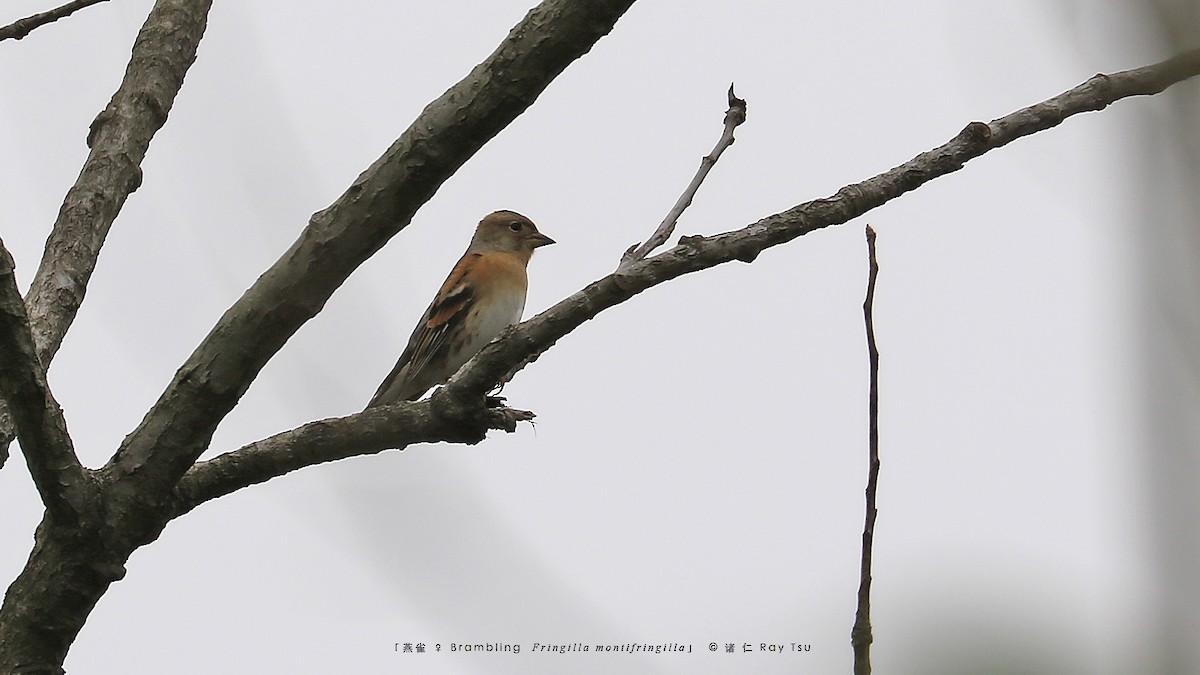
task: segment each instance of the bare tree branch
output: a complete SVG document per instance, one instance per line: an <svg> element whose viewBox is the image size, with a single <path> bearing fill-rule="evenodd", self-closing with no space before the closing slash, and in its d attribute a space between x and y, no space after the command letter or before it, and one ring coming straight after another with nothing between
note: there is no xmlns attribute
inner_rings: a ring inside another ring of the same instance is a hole
<svg viewBox="0 0 1200 675"><path fill-rule="evenodd" d="M854 657L853 675L871 675L870 648L873 638L870 617L870 596L874 530L877 514L876 501L879 471L878 396L879 354L875 338L873 315L873 304L879 267L876 255L876 234L871 225L866 226L869 270L866 296L863 304L869 367L868 426L868 480L865 494L866 502L856 617L851 633L851 641Z"/></svg>
<svg viewBox="0 0 1200 675"><path fill-rule="evenodd" d="M19 434L22 450L35 484L50 516L60 524L78 525L94 511L94 486L89 473L84 469L76 456L60 409L50 393L43 368L36 355L25 306L16 284L13 259L0 240L0 397L6 402Z"/></svg>
<svg viewBox="0 0 1200 675"><path fill-rule="evenodd" d="M32 15L19 20L9 25L0 28L0 41L8 39L22 39L35 29L68 16L76 11L108 0L75 0L52 10Z"/></svg>
<svg viewBox="0 0 1200 675"><path fill-rule="evenodd" d="M264 365L303 323L314 316L353 270L408 224L415 211L474 153L529 106L559 73L609 31L634 0L546 0L515 26L494 53L425 109L399 139L328 208L315 214L296 242L225 314L183 366L137 429L127 438L105 470L111 476L139 481L143 499L152 500L167 493L207 447L214 429L236 403Z"/></svg>
<svg viewBox="0 0 1200 675"><path fill-rule="evenodd" d="M67 193L45 247L43 257L25 300L40 363L47 369L81 305L103 243L126 198L141 184L141 164L153 136L164 124L203 35L211 0L158 0L137 36L123 81L104 111L93 121L87 139L91 151L74 186ZM13 436L4 411L0 408L0 448L6 449Z"/></svg>
<svg viewBox="0 0 1200 675"><path fill-rule="evenodd" d="M700 167L690 183L654 233L643 244L632 246L623 254L619 267L623 268L634 262L645 259L651 252L665 244L673 232L684 210L689 206L702 183L725 149L734 143L734 129L746 120L747 103L734 94L733 83L727 93L729 107L725 114L723 132L715 147L709 154L702 158Z"/></svg>
<svg viewBox="0 0 1200 675"><path fill-rule="evenodd" d="M923 153L890 170L862 182L845 186L831 197L807 202L742 228L711 237L683 237L676 247L605 276L490 343L442 389L442 395L450 395L463 404L482 395L513 366L549 348L560 338L608 308L625 301L648 288L680 276L735 260L751 263L764 249L788 242L816 230L849 221L936 178L958 170L968 161L1020 138L1054 127L1072 115L1101 109L1126 97L1155 94L1175 83L1200 74L1200 49L1187 52L1156 64L1109 75L1100 74L1060 95L987 123L972 122L946 144Z"/></svg>
<svg viewBox="0 0 1200 675"><path fill-rule="evenodd" d="M180 481L175 493L173 518L186 513L204 502L304 467L354 456L374 454L387 449L402 449L414 443L449 441L470 444L481 442L487 429L515 430L516 422L533 420L533 413L508 408L488 409L470 423L436 414L428 400L371 408L349 416L316 421L253 443L193 466Z"/></svg>
<svg viewBox="0 0 1200 675"><path fill-rule="evenodd" d="M1101 109L1125 97L1154 94L1179 81L1200 74L1200 49L1150 66L1109 75L1097 75L1081 85L1052 98L988 123L973 122L947 143L868 180L842 188L832 197L810 201L742 228L712 237L683 237L678 245L660 254L632 264L594 282L531 319L512 328L488 345L428 400L406 405L430 405L434 416L459 421L482 415L485 394L519 364L530 362L561 338L602 311L667 280L735 260L751 263L763 249L789 242L812 231L846 222L932 180L962 168L967 161L1020 138L1055 126L1074 114ZM289 449L287 435L280 435L270 444L253 444L254 467L241 467L233 458L197 465L185 481L192 501L218 496L303 466L302 452ZM312 463L379 451L377 446L357 440L369 434L356 428L367 419L360 414L342 419L348 443L340 450L329 447L311 455ZM412 428L398 439L435 438L438 434ZM395 415L401 407L390 406L375 410ZM422 417L404 418L417 425Z"/></svg>
<svg viewBox="0 0 1200 675"><path fill-rule="evenodd" d="M123 81L104 111L92 123L87 139L91 151L77 180L64 199L27 298L32 328L41 362L48 365L81 305L105 237L128 196L140 186L142 160L155 133L163 126L204 33L211 0L157 0L137 37Z"/></svg>

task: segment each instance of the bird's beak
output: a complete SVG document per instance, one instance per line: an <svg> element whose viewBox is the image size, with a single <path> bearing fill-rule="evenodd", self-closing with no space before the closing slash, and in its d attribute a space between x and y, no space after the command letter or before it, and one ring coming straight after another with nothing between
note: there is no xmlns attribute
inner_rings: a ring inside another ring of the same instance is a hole
<svg viewBox="0 0 1200 675"><path fill-rule="evenodd" d="M534 248L535 248L556 243L553 239L539 232L535 232L528 238Z"/></svg>

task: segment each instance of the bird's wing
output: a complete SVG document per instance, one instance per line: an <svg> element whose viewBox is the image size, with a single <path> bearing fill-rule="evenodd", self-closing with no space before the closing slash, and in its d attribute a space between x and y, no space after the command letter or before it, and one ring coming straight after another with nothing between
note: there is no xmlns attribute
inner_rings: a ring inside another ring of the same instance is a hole
<svg viewBox="0 0 1200 675"><path fill-rule="evenodd" d="M422 372L436 355L441 353L449 336L459 331L477 297L467 279L470 272L482 255L476 253L464 255L441 287L412 334L405 349L392 370L382 383L369 403L368 408L381 403L381 397L396 385L401 385L397 392L418 373ZM397 377L403 377L404 381L397 383Z"/></svg>

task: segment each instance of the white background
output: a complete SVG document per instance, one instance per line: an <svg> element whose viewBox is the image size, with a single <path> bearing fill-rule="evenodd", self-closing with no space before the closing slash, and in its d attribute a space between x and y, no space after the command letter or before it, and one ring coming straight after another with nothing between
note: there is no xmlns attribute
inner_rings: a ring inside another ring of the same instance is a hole
<svg viewBox="0 0 1200 675"><path fill-rule="evenodd" d="M199 507L130 559L127 576L102 598L65 663L69 673L610 673L849 673L866 470L865 222L879 230L882 470L875 558L873 659L878 672L1148 673L1160 665L1155 511L1142 412L1141 241L1157 235L1140 210L1148 158L1170 154L1156 123L1171 111L1164 98L1128 100L997 151L848 225L815 233L761 256L661 285L577 329L506 388L510 404L538 412L538 423L474 446L421 446L304 470ZM409 227L355 274L274 359L216 435L214 454L314 419L358 411L384 376L480 217L500 207L522 211L559 242L533 259L527 317L614 269L622 250L652 232L719 135L729 82L749 104L749 119L680 224L680 234L725 232L882 171L949 139L971 120L989 120L1052 96L1093 76L1166 57L1147 18L1121 2L734 2L643 0L424 206ZM197 61L143 166L146 178L113 227L83 308L49 374L84 463L97 467L109 457L225 308L294 240L312 212L329 205L426 105L490 53L533 1L298 3L215 3ZM26 289L59 205L86 155L86 128L116 89L149 0L122 0L94 7L0 47L0 231ZM17 447L0 477L0 578L11 581L23 565L41 509ZM692 655L530 654L532 643L690 643ZM395 654L401 643L521 643L521 655ZM811 644L807 653L723 654L725 643ZM0 21L47 9L49 2L9 0Z"/></svg>

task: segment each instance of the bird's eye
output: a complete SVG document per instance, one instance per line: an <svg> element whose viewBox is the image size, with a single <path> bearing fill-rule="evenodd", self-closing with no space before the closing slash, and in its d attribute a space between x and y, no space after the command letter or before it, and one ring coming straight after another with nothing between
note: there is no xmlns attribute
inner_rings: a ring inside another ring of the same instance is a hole
<svg viewBox="0 0 1200 675"><path fill-rule="evenodd" d="M509 226L510 230L514 232L519 232L522 228L523 224L518 221L513 221Z"/></svg>

